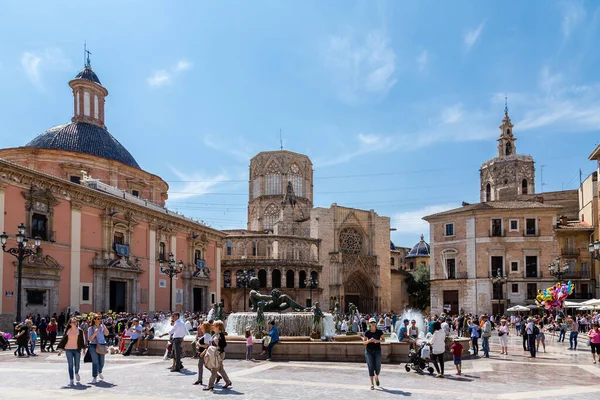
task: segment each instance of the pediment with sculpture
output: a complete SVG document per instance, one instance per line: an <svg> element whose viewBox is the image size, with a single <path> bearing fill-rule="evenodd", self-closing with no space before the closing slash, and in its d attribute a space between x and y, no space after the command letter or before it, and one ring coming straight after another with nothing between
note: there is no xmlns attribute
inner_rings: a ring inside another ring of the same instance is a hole
<svg viewBox="0 0 600 400"><path fill-rule="evenodd" d="M37 247L36 253L28 257L23 260L23 276L28 278L37 279L60 279L61 271L65 268L55 259L49 255L44 255L42 247ZM15 267L15 275L17 272L18 262L14 260L13 264Z"/></svg>

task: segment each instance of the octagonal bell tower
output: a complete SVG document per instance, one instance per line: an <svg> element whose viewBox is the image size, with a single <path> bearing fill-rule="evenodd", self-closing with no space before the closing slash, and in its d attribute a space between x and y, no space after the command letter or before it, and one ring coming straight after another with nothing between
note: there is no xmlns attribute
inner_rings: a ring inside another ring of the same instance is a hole
<svg viewBox="0 0 600 400"><path fill-rule="evenodd" d="M249 172L248 231L272 232L275 224L279 218L285 203L287 189L290 182L295 198L295 204L293 215L295 220L300 221L308 218L313 205L313 172L312 163L307 156L285 150L262 152L251 158Z"/></svg>

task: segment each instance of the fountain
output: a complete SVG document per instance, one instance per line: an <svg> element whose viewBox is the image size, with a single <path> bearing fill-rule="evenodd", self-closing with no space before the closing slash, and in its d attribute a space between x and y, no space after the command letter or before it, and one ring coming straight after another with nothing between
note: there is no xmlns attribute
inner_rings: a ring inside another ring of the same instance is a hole
<svg viewBox="0 0 600 400"><path fill-rule="evenodd" d="M309 312L292 312L286 313L264 312L264 318L266 322L275 321L279 332L280 336L310 336L313 331L313 313ZM226 331L229 336L244 336L247 329L251 329L255 335L258 333L257 313L253 312L239 312L230 314L226 323ZM321 332L321 336L330 337L335 335L335 325L333 315L329 313L324 313L322 320L323 331Z"/></svg>
<svg viewBox="0 0 600 400"><path fill-rule="evenodd" d="M395 334L396 335L395 340L398 340L400 334L400 330L404 325L403 320L407 319L410 321L415 320L419 332L418 337L420 339L425 339L428 331L423 314L419 311L414 309L406 309L403 313L398 320L394 328ZM394 340L392 337L391 340Z"/></svg>
<svg viewBox="0 0 600 400"><path fill-rule="evenodd" d="M154 327L155 331L155 336L156 340L167 340L167 337L160 339L158 335L169 332L171 328L171 322L170 318L162 321L152 323L152 327ZM187 321L181 315L180 319L185 323L188 334L184 338L184 340L195 340L195 334L190 333L191 328L191 324Z"/></svg>

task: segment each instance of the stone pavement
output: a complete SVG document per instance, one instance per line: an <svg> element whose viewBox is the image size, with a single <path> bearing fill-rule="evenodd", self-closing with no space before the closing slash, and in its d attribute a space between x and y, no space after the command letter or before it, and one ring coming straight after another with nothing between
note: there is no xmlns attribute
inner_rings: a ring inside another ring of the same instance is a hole
<svg viewBox="0 0 600 400"><path fill-rule="evenodd" d="M233 383L232 389L223 390L218 385L214 393L202 392L201 387L192 385L196 378L196 360L184 358L185 373L171 373L166 369L171 363L158 357L108 355L104 371L105 382L91 384L91 364L82 364L81 372L82 382L74 388L67 387L68 379L65 357L45 353L35 358L17 359L8 351L0 353L0 399L22 399L41 398L51 400L85 396L85 400L126 398L131 400L146 399L190 399L200 397L226 395L241 399L285 399L310 398L345 399L365 396L381 398L410 397L420 399L472 398L483 399L598 399L600 395L600 364L593 365L588 346L583 345L575 352L566 350L569 342L558 343L548 334L547 353L541 353L537 359L527 359L528 354L522 351L521 338L510 335L509 356L499 355L497 336L492 337L491 357L463 361L463 376L458 377L452 362L445 363L447 378L439 379L432 376L405 372L404 365L383 365L381 377L382 387L371 393L369 387L366 365L357 363L249 362L238 360L226 360L226 368ZM209 380L205 371L205 384Z"/></svg>

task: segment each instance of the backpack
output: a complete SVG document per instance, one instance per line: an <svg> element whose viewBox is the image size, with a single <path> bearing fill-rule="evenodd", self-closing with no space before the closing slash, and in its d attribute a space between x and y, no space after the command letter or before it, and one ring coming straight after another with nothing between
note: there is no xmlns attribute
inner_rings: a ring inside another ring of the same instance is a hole
<svg viewBox="0 0 600 400"><path fill-rule="evenodd" d="M533 332L534 336L535 334L536 336L540 334L540 332L539 328L535 325L534 324Z"/></svg>

